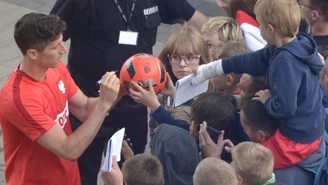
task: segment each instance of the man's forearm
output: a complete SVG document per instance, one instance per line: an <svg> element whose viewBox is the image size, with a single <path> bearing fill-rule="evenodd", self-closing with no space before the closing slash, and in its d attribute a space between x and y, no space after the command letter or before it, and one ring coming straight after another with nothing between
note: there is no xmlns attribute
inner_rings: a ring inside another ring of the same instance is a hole
<svg viewBox="0 0 328 185"><path fill-rule="evenodd" d="M66 148L66 154L68 159L73 160L77 160L80 156L90 144L98 132L108 112L109 108L109 107L105 105L101 102L94 104L94 109L84 123L75 131L69 136L68 136L65 148ZM111 109L114 105L114 102L110 107Z"/></svg>
<svg viewBox="0 0 328 185"><path fill-rule="evenodd" d="M90 144L95 137L99 130L103 122L107 115L115 106L121 99L123 95L119 95L119 96L113 104L108 107L103 102L99 101L99 98L88 98L91 100L88 100L90 104L88 108L92 109L88 117L77 130L74 131L68 138L66 148L70 151L68 151L71 157L70 158L76 161L79 157L85 150Z"/></svg>
<svg viewBox="0 0 328 185"><path fill-rule="evenodd" d="M196 10L195 11L195 12L191 18L186 22L191 26L193 26L199 29L200 31L201 29L203 25L203 24L207 22L209 18L200 12Z"/></svg>
<svg viewBox="0 0 328 185"><path fill-rule="evenodd" d="M86 106L85 111L83 114L82 120L79 121L85 122L88 118L94 109L97 104L99 100L99 97L95 98L88 98Z"/></svg>

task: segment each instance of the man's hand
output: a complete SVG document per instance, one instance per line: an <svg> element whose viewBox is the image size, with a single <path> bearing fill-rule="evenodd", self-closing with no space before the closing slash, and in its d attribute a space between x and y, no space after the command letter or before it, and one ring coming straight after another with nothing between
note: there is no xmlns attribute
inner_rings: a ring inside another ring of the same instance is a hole
<svg viewBox="0 0 328 185"><path fill-rule="evenodd" d="M100 85L100 92L99 90L100 98L100 102L102 102L109 105L109 107L111 107L117 99L120 91L120 82L116 75L115 76L115 72L108 72L103 76L103 80Z"/></svg>
<svg viewBox="0 0 328 185"><path fill-rule="evenodd" d="M130 96L138 103L140 103L150 108L152 110L150 111L155 111L160 105L159 100L158 102L157 96L155 92L151 83L150 81L149 84L149 91L148 91L144 89L136 83L132 81L131 80L131 85L135 87L138 90L136 91L130 88Z"/></svg>
<svg viewBox="0 0 328 185"><path fill-rule="evenodd" d="M161 93L168 96L172 98L174 98L175 91L175 87L169 74L167 72L167 80L165 86L161 91Z"/></svg>
<svg viewBox="0 0 328 185"><path fill-rule="evenodd" d="M224 135L224 131L220 131L223 133L219 135L218 139L217 144L213 142L208 132L207 131L207 124L204 120L203 124L200 125L199 138L199 144L202 154L203 158L212 157L221 158L221 154L224 146L224 139L223 141Z"/></svg>
<svg viewBox="0 0 328 185"><path fill-rule="evenodd" d="M119 167L117 162L116 157L117 156L113 155L112 160L112 165L113 163L112 170L109 172L102 172L101 176L105 184L106 185L123 185L123 175Z"/></svg>
<svg viewBox="0 0 328 185"><path fill-rule="evenodd" d="M265 103L268 99L272 97L272 96L271 92L267 89L265 90L261 90L254 95L258 97L254 97L253 100L258 100L262 102L264 105Z"/></svg>

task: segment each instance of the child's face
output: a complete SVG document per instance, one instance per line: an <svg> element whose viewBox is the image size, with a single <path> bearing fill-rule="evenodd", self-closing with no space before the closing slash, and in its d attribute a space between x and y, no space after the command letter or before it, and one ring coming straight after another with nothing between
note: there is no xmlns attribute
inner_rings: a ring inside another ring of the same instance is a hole
<svg viewBox="0 0 328 185"><path fill-rule="evenodd" d="M174 54L170 54L170 61L172 69L172 71L174 75L178 80L191 74L192 74L193 71L196 71L198 66L199 66L200 60L200 55L198 54L188 54L172 53Z"/></svg>
<svg viewBox="0 0 328 185"><path fill-rule="evenodd" d="M270 45L275 45L275 43L273 33L272 27L268 25L266 25L258 19L257 20L259 24L260 33L264 40Z"/></svg>
<svg viewBox="0 0 328 185"><path fill-rule="evenodd" d="M211 79L211 81L215 89L220 90L220 91L225 89L226 87L226 75L221 75L217 76Z"/></svg>
<svg viewBox="0 0 328 185"><path fill-rule="evenodd" d="M219 38L219 37L218 33L204 33L202 36L204 41L207 45L210 53L211 53L213 48L221 44L222 42Z"/></svg>

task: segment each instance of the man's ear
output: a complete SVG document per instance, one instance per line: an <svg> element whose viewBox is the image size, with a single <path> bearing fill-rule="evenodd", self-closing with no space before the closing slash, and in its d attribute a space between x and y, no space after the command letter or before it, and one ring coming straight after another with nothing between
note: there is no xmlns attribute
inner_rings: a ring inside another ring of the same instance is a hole
<svg viewBox="0 0 328 185"><path fill-rule="evenodd" d="M312 10L312 16L311 17L313 21L318 21L319 20L321 16L319 12L315 10Z"/></svg>
<svg viewBox="0 0 328 185"><path fill-rule="evenodd" d="M232 75L228 74L226 76L226 85L228 86L232 86L234 82L234 79Z"/></svg>
<svg viewBox="0 0 328 185"><path fill-rule="evenodd" d="M28 49L26 54L30 59L35 60L39 57L38 56L39 52L37 50L33 49L29 49L29 51Z"/></svg>

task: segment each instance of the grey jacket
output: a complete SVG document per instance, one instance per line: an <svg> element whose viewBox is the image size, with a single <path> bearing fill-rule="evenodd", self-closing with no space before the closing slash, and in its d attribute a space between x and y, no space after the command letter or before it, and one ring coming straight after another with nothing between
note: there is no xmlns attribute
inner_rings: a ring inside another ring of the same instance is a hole
<svg viewBox="0 0 328 185"><path fill-rule="evenodd" d="M158 129L153 138L151 142L151 153L157 157L161 162L163 166L164 172L165 185L193 185L193 175L196 168L200 160L198 153L198 150L195 139L193 137L189 132L183 129L178 127L165 124L161 124Z"/></svg>

